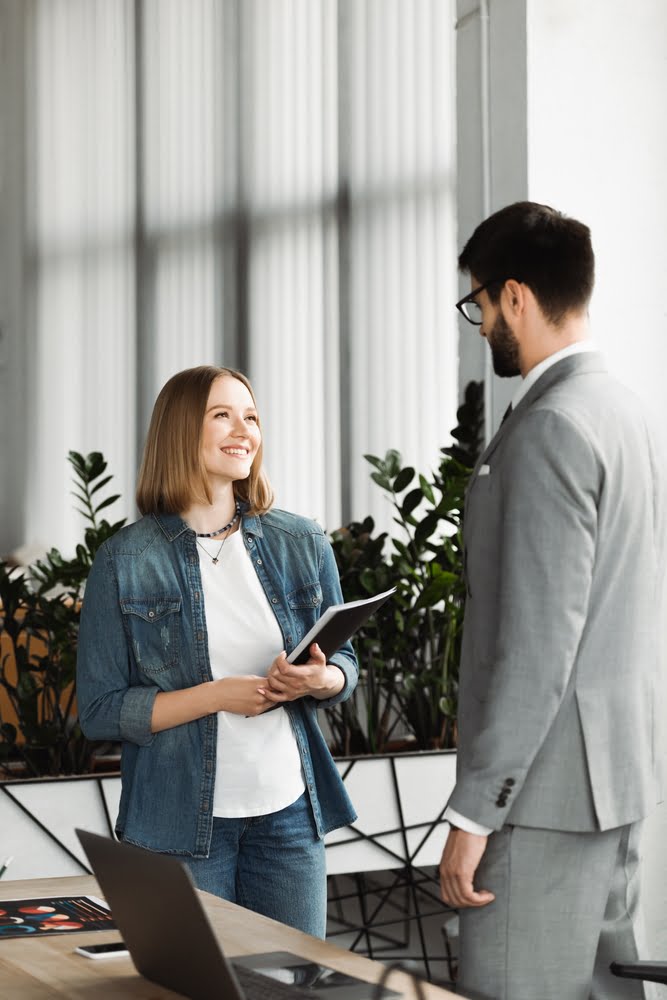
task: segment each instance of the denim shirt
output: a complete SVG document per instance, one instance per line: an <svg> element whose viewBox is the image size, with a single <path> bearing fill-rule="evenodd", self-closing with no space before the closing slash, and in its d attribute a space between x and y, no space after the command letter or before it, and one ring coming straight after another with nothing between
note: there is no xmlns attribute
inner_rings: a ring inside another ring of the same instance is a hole
<svg viewBox="0 0 667 1000"><path fill-rule="evenodd" d="M179 690L212 680L201 577L195 534L177 514L148 515L121 530L100 548L89 574L82 609L77 662L77 699L82 730L90 740L122 740L122 790L116 831L122 839L155 851L208 857L213 821L212 809L216 767L217 714L152 734L151 719L155 697L161 691ZM333 552L319 524L303 517L275 509L261 516L243 515L241 529L246 549L280 627L289 654L328 606L343 599ZM288 712L299 750L305 780L319 837L357 818L320 729L316 711L349 698L357 682L358 667L349 641L329 659L344 672L344 688L328 701L305 696L276 710Z"/></svg>

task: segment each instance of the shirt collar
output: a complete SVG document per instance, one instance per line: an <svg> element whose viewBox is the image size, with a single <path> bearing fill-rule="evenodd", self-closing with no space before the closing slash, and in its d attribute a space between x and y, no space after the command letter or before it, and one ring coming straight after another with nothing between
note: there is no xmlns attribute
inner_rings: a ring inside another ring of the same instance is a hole
<svg viewBox="0 0 667 1000"><path fill-rule="evenodd" d="M569 356L577 354L596 351L596 346L591 340L583 340L570 345L558 351L546 358L528 372L519 385L512 399L512 409L515 409L521 400L542 375L557 362Z"/></svg>

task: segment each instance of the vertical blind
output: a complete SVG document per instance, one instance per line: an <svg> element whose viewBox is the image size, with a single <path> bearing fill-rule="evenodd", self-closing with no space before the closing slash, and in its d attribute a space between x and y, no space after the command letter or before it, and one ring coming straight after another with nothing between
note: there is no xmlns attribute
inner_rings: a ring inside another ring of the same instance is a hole
<svg viewBox="0 0 667 1000"><path fill-rule="evenodd" d="M69 449L103 450L130 500L134 475L135 279L133 136L135 108L130 0L35 0L25 5L26 31L27 236L26 256L28 384L26 523L29 543L66 546L81 535L80 517L73 509L66 456Z"/></svg>
<svg viewBox="0 0 667 1000"><path fill-rule="evenodd" d="M372 512L383 527L390 521L388 506L370 480L363 454L394 448L424 471L436 464L455 414L457 374L455 206L454 0L32 0L25 7L28 66L25 99L28 135L29 343L35 393L30 425L29 540L68 546L80 531L68 497L66 454L70 448L105 451L130 516L139 449L156 392L170 375L188 365L211 363L244 367L255 385L264 427L266 462L280 505L318 518L328 530Z"/></svg>

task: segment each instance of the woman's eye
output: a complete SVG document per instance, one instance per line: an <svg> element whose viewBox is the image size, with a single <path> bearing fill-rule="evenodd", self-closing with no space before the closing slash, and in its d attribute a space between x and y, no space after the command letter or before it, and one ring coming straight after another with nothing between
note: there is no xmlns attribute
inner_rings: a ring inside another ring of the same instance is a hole
<svg viewBox="0 0 667 1000"><path fill-rule="evenodd" d="M228 415L229 415L227 411L218 411L215 415L216 419L218 417L228 417Z"/></svg>
<svg viewBox="0 0 667 1000"><path fill-rule="evenodd" d="M248 415L247 415L246 419L256 423L258 422L258 418L257 415L252 414Z"/></svg>

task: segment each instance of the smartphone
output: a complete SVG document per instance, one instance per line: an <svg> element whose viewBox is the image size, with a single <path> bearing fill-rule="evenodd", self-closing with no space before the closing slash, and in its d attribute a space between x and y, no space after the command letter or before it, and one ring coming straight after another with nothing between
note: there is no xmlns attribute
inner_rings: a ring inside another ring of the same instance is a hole
<svg viewBox="0 0 667 1000"><path fill-rule="evenodd" d="M122 941L117 941L81 946L76 948L75 952L91 959L99 959L116 956L121 957L125 957L129 956L126 944Z"/></svg>

